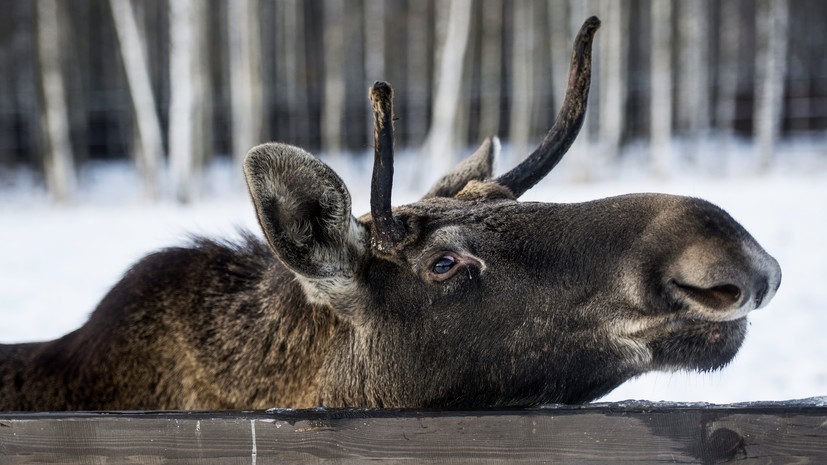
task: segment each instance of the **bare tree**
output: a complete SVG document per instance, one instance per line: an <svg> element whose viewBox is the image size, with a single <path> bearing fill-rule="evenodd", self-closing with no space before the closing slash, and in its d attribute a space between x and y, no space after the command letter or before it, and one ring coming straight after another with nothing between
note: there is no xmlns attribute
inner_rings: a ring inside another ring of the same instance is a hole
<svg viewBox="0 0 827 465"><path fill-rule="evenodd" d="M686 136L686 155L691 159L695 159L698 140L703 137L709 128L710 103L709 90L709 60L707 48L709 34L708 5L706 0L685 0L678 3L680 10L678 15L680 39L678 41L680 49L680 60L678 76L678 98L676 116L677 123Z"/></svg>
<svg viewBox="0 0 827 465"><path fill-rule="evenodd" d="M650 138L653 171L659 175L666 175L670 160L672 129L672 67L670 50L672 42L671 34L672 0L652 0L651 7L651 43L652 51L651 55Z"/></svg>
<svg viewBox="0 0 827 465"><path fill-rule="evenodd" d="M41 127L42 86L39 78L40 74L38 59L31 59L38 56L37 19L37 2L20 2L10 11L4 11L3 17L9 26L18 25L3 29L11 34L5 35L10 42L0 46L9 57L9 66L3 68L7 73L4 78L9 85L11 107L19 115L16 121L10 121L10 133L15 131L14 125L31 128ZM31 163L45 168L45 161L39 157L45 153L45 138L42 131L30 130L22 134L19 140L18 150L29 155ZM12 136L2 140L13 141ZM9 158L14 159L10 152Z"/></svg>
<svg viewBox="0 0 827 465"><path fill-rule="evenodd" d="M43 101L44 123L44 132L46 143L46 153L44 165L48 189L55 200L59 202L66 200L75 188L75 171L69 131L69 122L61 60L63 53L60 39L61 19L58 0L37 0L37 33L38 55L41 70L40 83Z"/></svg>
<svg viewBox="0 0 827 465"><path fill-rule="evenodd" d="M325 151L332 154L339 154L342 150L342 125L344 118L345 88L344 61L345 50L344 52L345 31L343 18L345 13L345 0L324 0L324 29L323 33L324 49L324 99L322 113L322 146Z"/></svg>
<svg viewBox="0 0 827 465"><path fill-rule="evenodd" d="M521 1L513 3L512 29L513 37L511 54L512 58L511 71L511 97L509 140L513 153L526 153L531 134L532 112L534 100L536 93L534 78L534 57L535 40L534 27L535 5L533 1Z"/></svg>
<svg viewBox="0 0 827 465"><path fill-rule="evenodd" d="M367 31L364 36L365 49L364 61L365 75L369 82L385 79L385 27L386 23L385 12L385 0L364 0L364 4L363 8L365 29Z"/></svg>
<svg viewBox="0 0 827 465"><path fill-rule="evenodd" d="M739 56L741 52L740 27L741 18L740 11L741 0L728 0L719 4L721 9L719 26L720 34L718 45L718 71L717 94L715 101L716 126L719 134L729 138L732 134L736 112L736 103L739 72Z"/></svg>
<svg viewBox="0 0 827 465"><path fill-rule="evenodd" d="M596 159L589 156L580 156L585 151L584 147L590 146L593 142L595 130L595 120L599 113L601 79L600 46L594 50L594 70L590 94L587 104L587 110L578 142L571 147L569 156L570 178L575 181L582 182L588 181L592 176ZM582 23L583 19L594 13L593 7L597 4L597 0L568 0L565 7L567 12L566 18L567 22L556 46L559 51L567 51L556 59L559 60L558 68L560 82L558 97L562 100L568 81L568 71L571 57L568 50Z"/></svg>
<svg viewBox="0 0 827 465"><path fill-rule="evenodd" d="M480 74L480 92L481 108L478 132L480 137L485 137L499 134L500 118L500 109L502 73L502 24L503 0L483 0L482 5L481 31Z"/></svg>
<svg viewBox="0 0 827 465"><path fill-rule="evenodd" d="M180 202L185 203L192 201L196 195L198 174L205 158L204 125L205 66L202 62L203 58L202 30L205 19L205 7L201 2L189 0L170 0L169 5L170 29L170 88L169 135L170 167L176 199Z"/></svg>
<svg viewBox="0 0 827 465"><path fill-rule="evenodd" d="M450 5L450 9L448 17L448 27L438 68L439 77L436 92L433 115L430 128L423 147L424 153L428 154L438 171L443 171L445 167L450 165L453 161L445 154L456 153L456 141L454 137L460 90L464 67L464 59L467 48L472 7L471 0L453 0Z"/></svg>
<svg viewBox="0 0 827 465"><path fill-rule="evenodd" d="M571 42L569 11L570 0L548 0L547 10L548 18L547 22L549 30L551 63L551 74L553 89L552 107L557 108L562 100L568 79L568 68L570 61L569 47Z"/></svg>
<svg viewBox="0 0 827 465"><path fill-rule="evenodd" d="M407 116L406 121L409 145L418 145L422 143L428 128L428 118L429 96L428 90L430 50L428 46L428 2L422 1L409 2L407 25L407 72L406 87L407 101L406 112Z"/></svg>
<svg viewBox="0 0 827 465"><path fill-rule="evenodd" d="M755 101L754 124L755 142L762 169L768 168L773 161L775 148L780 132L783 109L783 96L786 71L787 35L789 12L787 0L760 0L758 4L757 17L757 42L756 61L757 79Z"/></svg>
<svg viewBox="0 0 827 465"><path fill-rule="evenodd" d="M150 198L156 198L158 188L158 176L163 160L163 147L161 126L155 103L148 64L132 5L130 0L109 0L110 7L118 39L120 53L130 92L131 101L139 136L139 147L133 147L136 163L143 174L145 193Z"/></svg>
<svg viewBox="0 0 827 465"><path fill-rule="evenodd" d="M600 140L602 149L609 161L615 161L619 154L622 135L624 129L626 97L626 69L628 46L626 38L627 28L626 28L629 5L628 0L602 0L601 4L602 32L601 51L600 55L601 61L600 98L601 102L600 113Z"/></svg>
<svg viewBox="0 0 827 465"><path fill-rule="evenodd" d="M276 64L277 82L276 96L283 104L285 116L278 124L277 131L282 130L286 133L276 132L277 136L297 144L307 145L309 141L309 129L310 117L308 113L308 93L305 75L307 64L307 54L302 47L305 28L305 19L303 2L299 0L281 0L276 3L277 28L275 28L277 45L277 54L278 60Z"/></svg>
<svg viewBox="0 0 827 465"><path fill-rule="evenodd" d="M261 138L263 110L262 105L262 87L260 74L261 50L258 22L258 2L254 0L227 0L227 28L229 48L229 69L232 123L232 145L233 157L237 165L241 165L244 157L250 148L262 142Z"/></svg>

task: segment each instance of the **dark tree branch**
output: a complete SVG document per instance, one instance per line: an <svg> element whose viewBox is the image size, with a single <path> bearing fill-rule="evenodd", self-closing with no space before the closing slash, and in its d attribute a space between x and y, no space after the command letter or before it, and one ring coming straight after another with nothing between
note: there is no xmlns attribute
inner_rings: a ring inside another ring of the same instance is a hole
<svg viewBox="0 0 827 465"><path fill-rule="evenodd" d="M404 237L404 227L399 220L393 217L391 205L391 197L393 177L394 136L393 131L393 90L389 84L381 81L376 81L370 90L370 97L374 119L374 140L375 154L371 188L371 212L373 223L372 246L382 253L389 253L395 245L401 242Z"/></svg>
<svg viewBox="0 0 827 465"><path fill-rule="evenodd" d="M552 127L542 142L532 154L518 166L497 178L498 183L510 189L517 198L546 176L561 159L573 142L582 126L586 110L591 74L591 54L593 38L600 25L599 19L593 16L587 19L581 28L575 40L568 84L563 104Z"/></svg>

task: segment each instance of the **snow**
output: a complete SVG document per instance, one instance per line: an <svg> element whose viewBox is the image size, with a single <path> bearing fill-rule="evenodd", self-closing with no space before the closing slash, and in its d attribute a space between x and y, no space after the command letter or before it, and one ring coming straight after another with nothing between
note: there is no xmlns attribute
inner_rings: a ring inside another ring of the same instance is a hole
<svg viewBox="0 0 827 465"><path fill-rule="evenodd" d="M827 163L821 158L813 158L792 167L784 166L768 174L726 172L713 175L695 172L657 181L636 169L602 176L606 181L587 183L568 183L565 164L523 198L527 200L574 202L631 192L664 192L701 197L716 203L741 222L781 264L784 277L777 296L767 307L753 313L744 346L730 366L713 373L652 373L628 382L601 400L647 399L653 401L728 403L737 402L816 398L827 394L827 249L823 244L827 236ZM190 233L233 237L239 227L257 231L258 225L239 176L225 164L213 167L202 186L202 201L187 207L167 202L151 203L143 200L136 175L122 164L86 167L81 177L84 187L69 205L53 206L29 173L0 172L0 319L0 341L7 343L54 339L80 326L103 295L135 261L151 250L185 243ZM357 215L368 210L369 158L353 164L331 163L350 186ZM401 177L417 162L399 160L394 203L414 201L430 179L420 171L416 190Z"/></svg>

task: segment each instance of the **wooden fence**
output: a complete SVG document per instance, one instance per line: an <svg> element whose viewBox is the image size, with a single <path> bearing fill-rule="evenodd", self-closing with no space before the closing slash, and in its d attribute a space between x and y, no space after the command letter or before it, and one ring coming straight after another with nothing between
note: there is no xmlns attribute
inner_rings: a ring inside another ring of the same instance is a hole
<svg viewBox="0 0 827 465"><path fill-rule="evenodd" d="M635 403L594 404L589 406L469 411L358 410L276 410L264 412L123 412L101 413L0 413L0 464L58 463L243 464L309 464L414 463L455 464L478 463L584 464L717 463L736 462L740 464L827 463L827 402L815 400L811 402L761 403L714 406L699 404Z"/></svg>

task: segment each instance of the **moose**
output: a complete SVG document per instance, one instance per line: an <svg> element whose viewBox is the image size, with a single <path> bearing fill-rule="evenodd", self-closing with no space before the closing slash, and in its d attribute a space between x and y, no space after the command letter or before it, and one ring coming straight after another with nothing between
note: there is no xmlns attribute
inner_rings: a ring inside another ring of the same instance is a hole
<svg viewBox="0 0 827 465"><path fill-rule="evenodd" d="M716 370L731 361L745 337L748 312L766 306L780 285L781 269L741 225L720 208L700 199L660 194L632 194L573 204L522 202L517 199L556 166L577 135L585 115L591 72L591 46L600 20L589 17L575 39L568 88L555 123L537 149L516 167L495 178L491 170L500 147L497 138L486 139L478 150L438 181L419 202L391 207L393 167L393 91L387 83L377 82L370 91L374 123L375 154L369 213L355 218L346 186L331 168L300 148L273 142L250 149L243 169L265 241L248 232L235 242L196 237L189 246L164 249L142 259L111 289L81 328L54 341L0 346L0 410L261 409L271 407L370 407L461 408L591 402L627 380L650 370Z"/></svg>

